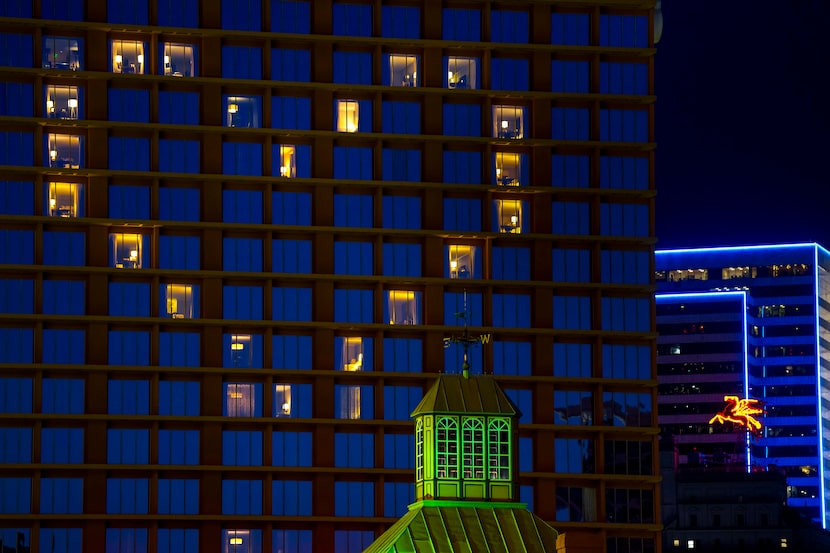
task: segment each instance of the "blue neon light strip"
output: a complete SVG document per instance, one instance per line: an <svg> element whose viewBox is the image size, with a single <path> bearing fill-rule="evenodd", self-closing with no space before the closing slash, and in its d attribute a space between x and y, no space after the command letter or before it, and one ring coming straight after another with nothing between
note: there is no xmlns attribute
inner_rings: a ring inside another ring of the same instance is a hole
<svg viewBox="0 0 830 553"><path fill-rule="evenodd" d="M816 393L819 451L820 500L821 512L821 524L823 529L827 529L826 511L825 480L828 476L825 474L824 457L823 423L821 401L822 394L821 385L820 339L819 334L820 324L819 307L819 260L818 255L820 246L816 245L814 257L815 306L815 326L816 332L815 341L816 371Z"/></svg>
<svg viewBox="0 0 830 553"><path fill-rule="evenodd" d="M729 291L709 291L699 292L677 293L659 293L655 294L655 299L659 301L662 300L685 299L702 299L700 300L712 299L711 296L718 296L739 295L745 297L747 292L739 290L731 290Z"/></svg>
<svg viewBox="0 0 830 553"><path fill-rule="evenodd" d="M744 375L744 398L749 398L749 383L748 343L747 296L746 292L741 292L742 296L742 301L743 353ZM746 440L746 451L745 455L746 463L746 469L747 473L751 473L751 454L750 431L745 432Z"/></svg>
<svg viewBox="0 0 830 553"><path fill-rule="evenodd" d="M811 247L821 247L814 243L800 243L796 244L764 245L740 246L707 247L699 248L676 249L662 250L656 250L655 255L667 254L690 253L715 252L755 251L769 249L773 250L778 249L787 249Z"/></svg>

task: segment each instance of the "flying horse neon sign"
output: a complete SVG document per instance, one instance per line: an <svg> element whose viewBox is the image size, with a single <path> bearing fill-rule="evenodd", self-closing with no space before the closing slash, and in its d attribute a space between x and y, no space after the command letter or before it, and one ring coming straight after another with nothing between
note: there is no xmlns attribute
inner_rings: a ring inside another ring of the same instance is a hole
<svg viewBox="0 0 830 553"><path fill-rule="evenodd" d="M730 396L728 395L723 397L727 404L723 410L712 418L709 422L711 424L718 422L722 424L726 422L731 422L742 426L757 437L763 427L762 423L752 416L762 414L765 412L759 400L755 399L740 399L736 396Z"/></svg>

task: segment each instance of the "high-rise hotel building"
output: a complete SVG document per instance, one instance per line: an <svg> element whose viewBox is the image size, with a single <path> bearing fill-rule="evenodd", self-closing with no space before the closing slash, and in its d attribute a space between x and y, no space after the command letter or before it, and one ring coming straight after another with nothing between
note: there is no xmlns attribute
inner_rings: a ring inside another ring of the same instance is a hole
<svg viewBox="0 0 830 553"><path fill-rule="evenodd" d="M58 552L359 552L403 513L413 498L413 424L408 417L438 372L458 370L462 358L462 325L481 343L470 346L471 372L493 373L521 411L519 436L521 500L577 543L613 552L652 552L658 541L653 298L653 48L654 0L475 1L387 0L4 0L0 5L0 538L4 546Z"/></svg>

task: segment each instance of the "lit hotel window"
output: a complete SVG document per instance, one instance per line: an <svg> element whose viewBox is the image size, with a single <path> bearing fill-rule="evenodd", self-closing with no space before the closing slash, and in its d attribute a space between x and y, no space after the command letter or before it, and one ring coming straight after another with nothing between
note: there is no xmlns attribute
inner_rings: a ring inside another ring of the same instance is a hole
<svg viewBox="0 0 830 553"><path fill-rule="evenodd" d="M79 91L78 86L67 86L49 85L44 87L45 91L44 96L45 105L44 114L46 118L69 119L77 119L82 118Z"/></svg>
<svg viewBox="0 0 830 553"><path fill-rule="evenodd" d="M44 198L46 204L44 213L49 216L60 217L82 217L84 214L84 203L83 184L50 182L44 184L46 191Z"/></svg>
<svg viewBox="0 0 830 553"><path fill-rule="evenodd" d="M145 74L145 43L140 41L111 40L111 61L112 72L116 73L133 74Z"/></svg>
<svg viewBox="0 0 830 553"><path fill-rule="evenodd" d="M356 420L361 419L361 386L355 385L338 385L335 392L340 394L339 403L340 408L337 417L341 419Z"/></svg>
<svg viewBox="0 0 830 553"><path fill-rule="evenodd" d="M418 56L410 55L391 54L387 56L388 58L388 65L389 77L388 86L396 86L411 87L418 86Z"/></svg>
<svg viewBox="0 0 830 553"><path fill-rule="evenodd" d="M495 184L502 186L519 186L526 183L522 183L522 168L523 154L514 153L494 152L495 160Z"/></svg>
<svg viewBox="0 0 830 553"><path fill-rule="evenodd" d="M44 36L42 42L42 67L49 69L70 70L75 71L83 69L82 64L83 59L82 50L82 39L69 37Z"/></svg>
<svg viewBox="0 0 830 553"><path fill-rule="evenodd" d="M363 337L344 337L342 340L342 353L340 358L342 361L342 366L335 367L337 370L350 371L362 371L363 367L364 351L363 353L364 343Z"/></svg>
<svg viewBox="0 0 830 553"><path fill-rule="evenodd" d="M694 539L690 539L688 540L687 541L687 548L690 549L695 549L696 543Z"/></svg>
<svg viewBox="0 0 830 553"><path fill-rule="evenodd" d="M291 417L291 392L292 384L274 384L274 417Z"/></svg>
<svg viewBox="0 0 830 553"><path fill-rule="evenodd" d="M279 173L282 178L296 178L296 148L292 145L279 145L280 166Z"/></svg>
<svg viewBox="0 0 830 553"><path fill-rule="evenodd" d="M163 284L162 288L166 318L167 317L176 319L181 318L193 318L198 317L198 308L197 304L198 290L198 286L187 284Z"/></svg>
<svg viewBox="0 0 830 553"><path fill-rule="evenodd" d="M49 167L77 169L82 166L84 138L82 136L61 134L47 134L45 138L47 148L46 153L46 157Z"/></svg>
<svg viewBox="0 0 830 553"><path fill-rule="evenodd" d="M446 275L450 278L479 278L476 269L475 262L478 248L476 246L462 245L449 245L447 248L447 271Z"/></svg>
<svg viewBox="0 0 830 553"><path fill-rule="evenodd" d="M524 219L523 215L524 207L524 202L517 200L494 200L494 213L497 232L519 234L524 230Z"/></svg>
<svg viewBox="0 0 830 553"><path fill-rule="evenodd" d="M229 383L225 385L226 387L226 416L233 417L256 417L256 385L248 383Z"/></svg>
<svg viewBox="0 0 830 553"><path fill-rule="evenodd" d="M446 86L451 89L477 89L477 76L478 58L470 57L461 57L451 56L447 58L447 69L446 73L447 77Z"/></svg>
<svg viewBox="0 0 830 553"><path fill-rule="evenodd" d="M232 365L235 368L250 368L252 360L252 336L249 334L232 334L230 342L230 349Z"/></svg>
<svg viewBox="0 0 830 553"><path fill-rule="evenodd" d="M262 549L261 540L261 530L236 529L231 530L222 530L222 544L221 553L261 553Z"/></svg>
<svg viewBox="0 0 830 553"><path fill-rule="evenodd" d="M252 128L261 128L261 98L258 96L235 96L225 95L223 98L223 103L226 116L226 127Z"/></svg>
<svg viewBox="0 0 830 553"><path fill-rule="evenodd" d="M139 269L145 267L145 263L149 263L149 253L148 249L149 237L141 234L123 233L110 233L110 266L116 268L128 268Z"/></svg>
<svg viewBox="0 0 830 553"><path fill-rule="evenodd" d="M343 337L342 340L341 364L335 369L351 372L362 371L364 359L364 339L361 337ZM337 418L355 420L361 418L361 386L355 385L338 385L336 393L340 393L339 403L340 411Z"/></svg>
<svg viewBox="0 0 830 553"><path fill-rule="evenodd" d="M187 77L196 76L195 51L195 46L190 44L163 42L162 74L166 76Z"/></svg>
<svg viewBox="0 0 830 553"><path fill-rule="evenodd" d="M419 309L421 292L400 290L390 290L385 293L387 293L386 318L391 325L398 324L409 325L420 324Z"/></svg>
<svg viewBox="0 0 830 553"><path fill-rule="evenodd" d="M336 129L340 132L347 132L352 133L357 132L359 119L359 105L357 100L337 100L337 114Z"/></svg>
<svg viewBox="0 0 830 553"><path fill-rule="evenodd" d="M515 139L519 139L523 138L523 133L526 108L522 107L497 105L493 107L493 137L500 138Z"/></svg>

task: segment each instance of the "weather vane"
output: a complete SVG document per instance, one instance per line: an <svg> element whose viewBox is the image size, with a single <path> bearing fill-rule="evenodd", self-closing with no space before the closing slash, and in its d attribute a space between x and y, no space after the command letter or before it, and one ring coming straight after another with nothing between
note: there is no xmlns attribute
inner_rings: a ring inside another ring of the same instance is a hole
<svg viewBox="0 0 830 553"><path fill-rule="evenodd" d="M736 396L728 395L723 397L727 404L723 410L710 419L709 423L718 422L722 424L726 422L731 422L743 427L754 436L758 437L763 427L762 423L753 417L753 415L764 415L764 410L760 401L756 399L740 399Z"/></svg>
<svg viewBox="0 0 830 553"><path fill-rule="evenodd" d="M491 338L491 334L480 334L476 336L469 335L468 323L470 314L467 308L467 293L465 288L464 292L463 311L455 313L456 318L460 318L464 320L463 331L460 336L454 335L443 339L444 348L449 348L451 344L460 344L463 349L462 374L466 379L469 375L470 364L469 361L469 348L473 345L486 344L490 342Z"/></svg>

